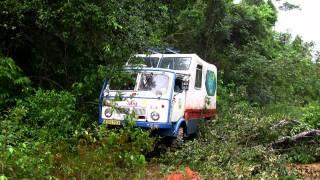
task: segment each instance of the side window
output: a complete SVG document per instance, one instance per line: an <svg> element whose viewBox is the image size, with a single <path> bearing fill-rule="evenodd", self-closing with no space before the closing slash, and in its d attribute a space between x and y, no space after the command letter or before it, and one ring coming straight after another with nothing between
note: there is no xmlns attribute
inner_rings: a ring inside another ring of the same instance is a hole
<svg viewBox="0 0 320 180"><path fill-rule="evenodd" d="M206 75L206 79L205 83L206 89L208 96L214 96L216 91L217 86L216 77L213 71L208 70Z"/></svg>
<svg viewBox="0 0 320 180"><path fill-rule="evenodd" d="M197 88L201 88L202 84L202 65L197 65L196 72L195 87Z"/></svg>
<svg viewBox="0 0 320 180"><path fill-rule="evenodd" d="M183 83L182 79L178 79L178 77L175 81L174 92L176 92L180 93L184 90L183 89L182 86L183 88Z"/></svg>

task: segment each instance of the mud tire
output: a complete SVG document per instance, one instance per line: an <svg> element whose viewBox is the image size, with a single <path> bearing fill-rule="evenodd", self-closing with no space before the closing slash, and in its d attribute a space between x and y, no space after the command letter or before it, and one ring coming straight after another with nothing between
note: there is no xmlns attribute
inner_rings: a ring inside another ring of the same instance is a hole
<svg viewBox="0 0 320 180"><path fill-rule="evenodd" d="M171 147L174 149L181 149L182 145L183 146L185 139L185 131L183 127L181 127L178 129L178 133L177 137L173 138L171 143Z"/></svg>

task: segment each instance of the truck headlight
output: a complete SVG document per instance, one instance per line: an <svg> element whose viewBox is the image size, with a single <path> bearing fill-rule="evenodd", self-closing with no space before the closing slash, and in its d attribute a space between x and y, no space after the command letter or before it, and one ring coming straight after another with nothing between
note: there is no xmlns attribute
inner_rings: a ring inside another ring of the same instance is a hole
<svg viewBox="0 0 320 180"><path fill-rule="evenodd" d="M153 111L151 114L151 116L152 120L156 121L159 120L160 116L158 112Z"/></svg>
<svg viewBox="0 0 320 180"><path fill-rule="evenodd" d="M107 118L108 116L108 118L112 116L112 112L110 108L106 108L104 113Z"/></svg>

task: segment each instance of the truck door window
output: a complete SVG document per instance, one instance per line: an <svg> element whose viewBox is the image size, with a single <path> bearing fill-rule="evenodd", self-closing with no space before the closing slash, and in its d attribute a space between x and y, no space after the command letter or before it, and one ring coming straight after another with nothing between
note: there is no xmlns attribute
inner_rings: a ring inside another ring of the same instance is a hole
<svg viewBox="0 0 320 180"><path fill-rule="evenodd" d="M195 84L195 88L201 88L202 84L202 65L197 65L196 72Z"/></svg>
<svg viewBox="0 0 320 180"><path fill-rule="evenodd" d="M183 80L182 79L178 79L178 77L175 81L174 92L175 92L181 93L183 90L183 86L182 88L183 84Z"/></svg>

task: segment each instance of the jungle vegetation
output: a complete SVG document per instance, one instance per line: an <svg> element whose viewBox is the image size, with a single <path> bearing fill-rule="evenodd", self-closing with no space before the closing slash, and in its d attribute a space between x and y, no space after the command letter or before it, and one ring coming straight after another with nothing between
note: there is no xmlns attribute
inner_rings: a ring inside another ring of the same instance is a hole
<svg viewBox="0 0 320 180"><path fill-rule="evenodd" d="M307 130L320 128L320 67L317 60L311 53L313 42L304 42L301 37L274 31L274 27L277 20L277 9L271 0L243 0L237 4L230 0L183 0L179 1L121 0L68 0L52 1L30 0L1 0L0 6L0 179L42 178L77 179L105 178L109 179L128 178L142 179L146 177L151 165L157 164L158 170L165 174L180 167L189 166L204 177L231 178L244 178L293 177L298 175L285 168L288 163L307 163L319 161L320 156L319 139L292 145L286 148L277 149L270 147L271 143L283 137L292 136ZM219 116L215 120L203 125L199 137L189 141L179 150L162 152L158 157L146 160L146 155L154 149L158 138L150 137L150 132L135 128L131 124L119 129L110 129L97 125L98 111L98 97L102 82L105 78L118 77L119 70L129 57L136 53L144 52L151 47L175 47L186 53L196 53L202 58L218 67L218 102ZM294 120L300 123L289 123L283 126L276 125L283 120ZM284 4L283 8L290 8L295 7Z"/></svg>

